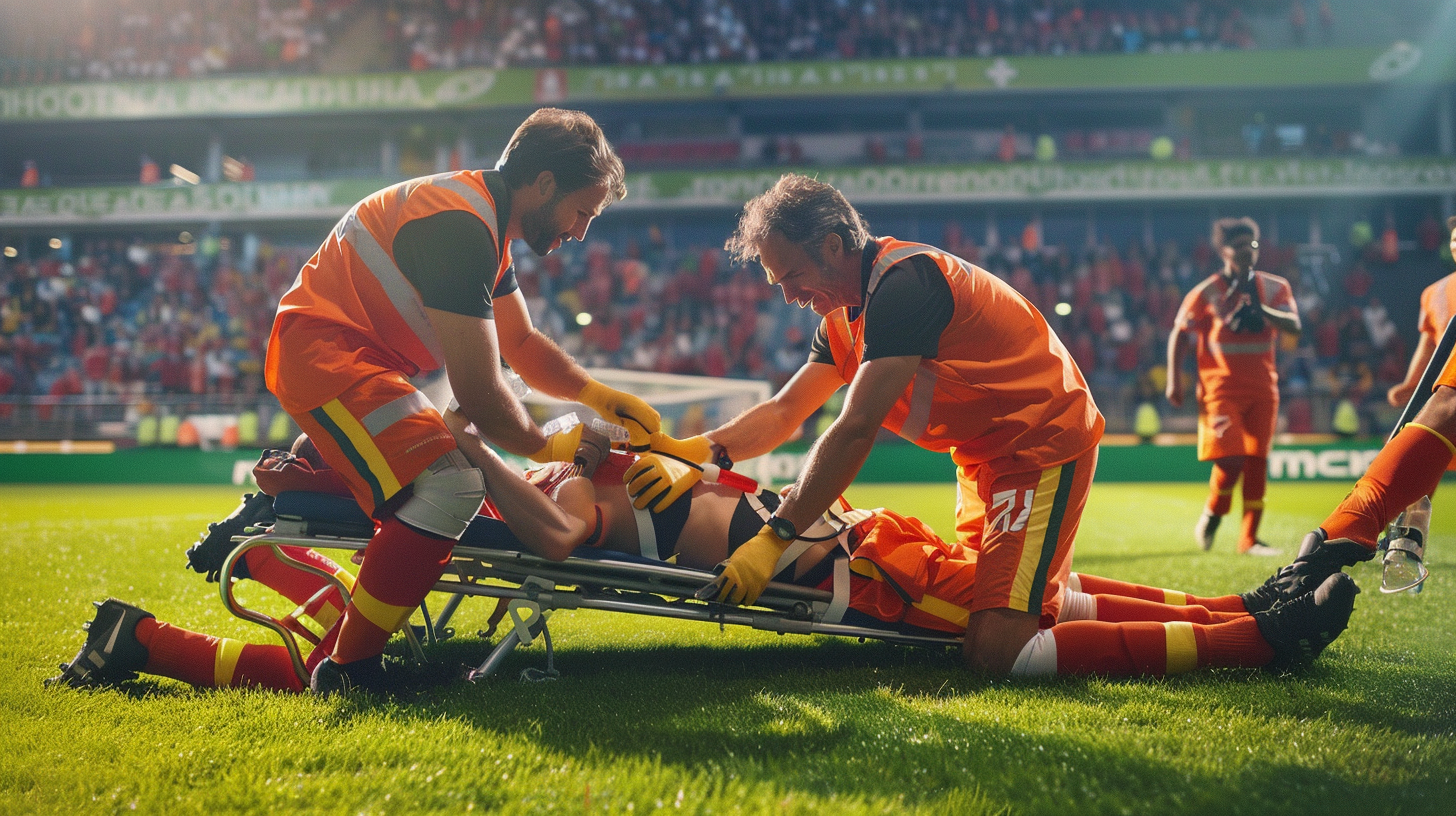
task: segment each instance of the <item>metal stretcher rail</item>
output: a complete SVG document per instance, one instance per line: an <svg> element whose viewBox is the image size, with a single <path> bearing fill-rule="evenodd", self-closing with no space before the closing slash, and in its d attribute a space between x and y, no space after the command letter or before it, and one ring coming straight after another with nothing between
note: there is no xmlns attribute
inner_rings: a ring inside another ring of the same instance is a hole
<svg viewBox="0 0 1456 816"><path fill-rule="evenodd" d="M514 627L467 677L473 680L491 675L517 646L545 638L549 674L553 651L546 618L557 609L587 609L740 626L783 634L816 634L883 641L899 645L933 648L959 647L961 637L917 629L849 624L824 618L842 609L830 591L772 582L753 608L697 600L692 595L714 577L711 573L667 564L603 558L600 551L591 551L592 558L574 556L558 562L520 551L456 545L450 566L433 590L450 595L440 615L432 621L428 607L422 604L425 637L432 643L452 635L447 625L465 596L506 599ZM267 545L283 563L326 579L347 600L350 593L337 576L288 557L280 548L286 546L353 551L363 550L369 539L308 534L306 523L281 519L270 531L235 539L237 546L224 562L220 580L223 604L232 614L271 629L284 641L301 681L309 682L297 637L317 640L289 618L278 619L243 606L233 595L233 570L246 551ZM412 626L402 628L416 658L424 655Z"/></svg>

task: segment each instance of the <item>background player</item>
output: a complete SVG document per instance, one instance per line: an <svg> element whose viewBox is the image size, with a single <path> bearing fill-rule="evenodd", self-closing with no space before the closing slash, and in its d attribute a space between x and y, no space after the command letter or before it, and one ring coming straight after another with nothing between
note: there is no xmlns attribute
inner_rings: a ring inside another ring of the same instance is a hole
<svg viewBox="0 0 1456 816"><path fill-rule="evenodd" d="M1223 268L1193 288L1183 300L1168 341L1166 397L1175 408L1184 404L1183 361L1187 353L1189 333L1197 335L1198 460L1213 462L1209 499L1193 533L1201 549L1211 549L1220 522L1231 506L1233 490L1242 477L1242 523L1237 551L1254 555L1277 555L1277 551L1257 538L1264 505L1268 460L1278 416L1278 387L1274 345L1280 331L1297 334L1302 330L1291 288L1283 278L1253 269L1258 257L1258 225L1248 217L1221 219L1213 224L1212 242L1223 262Z"/></svg>
<svg viewBox="0 0 1456 816"><path fill-rule="evenodd" d="M1418 323L1419 339L1404 380L1390 388L1387 395L1389 404L1397 408L1403 408L1411 398L1420 379L1431 359L1442 334L1453 315L1456 315L1456 271L1438 280L1424 289L1421 296ZM1453 258L1456 258L1456 215L1446 221L1449 232L1449 245Z"/></svg>

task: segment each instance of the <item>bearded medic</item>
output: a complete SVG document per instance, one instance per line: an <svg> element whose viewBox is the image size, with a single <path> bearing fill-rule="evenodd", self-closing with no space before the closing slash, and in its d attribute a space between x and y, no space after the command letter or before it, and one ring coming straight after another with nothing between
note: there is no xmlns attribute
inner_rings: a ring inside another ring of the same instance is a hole
<svg viewBox="0 0 1456 816"><path fill-rule="evenodd" d="M1268 459L1277 422L1279 397L1274 348L1279 332L1300 334L1301 325L1290 286L1283 278L1254 269L1259 249L1257 224L1250 218L1226 218L1214 222L1212 241L1222 260L1223 268L1195 286L1183 300L1168 341L1166 398L1173 407L1182 407L1185 390L1182 364L1187 355L1189 333L1197 336L1198 459L1213 462L1209 497L1193 533L1202 550L1211 550L1219 524L1231 508L1234 488L1242 478L1242 523L1237 551L1253 555L1278 555L1278 551L1258 539L1267 482Z"/></svg>
<svg viewBox="0 0 1456 816"><path fill-rule="evenodd" d="M567 240L583 240L593 219L625 193L623 166L596 123L584 113L545 108L530 115L510 139L495 170L451 172L409 180L377 192L357 204L342 218L279 304L265 363L266 384L379 526L365 553L353 599L323 645L328 657L315 671L314 686L324 692L377 678L383 645L435 583L453 547L486 495L480 473L463 458L438 412L407 378L444 367L461 411L497 445L509 452L542 461L571 457L581 428L546 438L510 389L497 361L502 358L533 388L555 397L580 401L611 421L656 431L659 415L641 400L598 383L532 324L512 267L510 241L520 238L542 257Z"/></svg>
<svg viewBox="0 0 1456 816"><path fill-rule="evenodd" d="M976 558L976 579L965 601L964 656L969 668L995 674L1031 675L1067 672L1141 673L1147 667L1200 666L1263 643L1256 620L1243 618L1216 632L1155 622L1059 621L1071 574L1073 543L1091 483L1104 422L1079 370L1047 322L1024 297L992 275L935 247L870 235L860 215L835 188L804 176L788 175L746 206L728 248L738 261L758 260L789 303L808 306L823 318L809 360L776 396L702 436L678 441L660 434L626 476L636 503L661 511L702 476L692 463L759 456L782 443L841 386L849 385L843 411L810 451L799 481L757 535L736 549L701 595L732 603L753 603L791 542L835 501L859 471L881 426L929 450L950 453L958 468L957 541ZM1337 580L1306 608L1282 617L1318 628L1326 618L1342 629L1353 604L1354 587Z"/></svg>

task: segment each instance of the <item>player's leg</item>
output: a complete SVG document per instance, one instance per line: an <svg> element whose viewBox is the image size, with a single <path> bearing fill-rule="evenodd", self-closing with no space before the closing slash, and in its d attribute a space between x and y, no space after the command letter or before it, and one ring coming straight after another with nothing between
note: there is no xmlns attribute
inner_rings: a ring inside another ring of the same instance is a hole
<svg viewBox="0 0 1456 816"><path fill-rule="evenodd" d="M1346 574L1331 575L1317 590L1278 608L1220 623L1204 624L1186 621L1110 622L1083 620L1062 623L1037 633L1018 659L1013 674L1018 676L1098 674L1107 676L1174 675L1205 667L1257 667L1281 670L1305 666L1346 628L1358 590Z"/></svg>
<svg viewBox="0 0 1456 816"><path fill-rule="evenodd" d="M1226 622L1249 615L1244 611L1215 611L1203 606L1159 602L1121 595L1095 595L1069 589L1064 594L1062 607L1057 620L1058 624L1079 620L1112 622L1149 621L1165 622L1182 621L1205 624Z"/></svg>
<svg viewBox="0 0 1456 816"><path fill-rule="evenodd" d="M1247 612L1239 595L1211 596L1198 596L1175 590L1135 584L1074 571L1069 579L1068 588L1087 594L1101 596L1119 596L1144 600L1150 602L1179 606L1200 606L1215 612Z"/></svg>
<svg viewBox="0 0 1456 816"><path fill-rule="evenodd" d="M1042 625L1051 625L1057 618L1070 568L1074 540L1096 466L1097 452L1094 448L1073 461L1041 471L997 475L982 469L976 476L979 498L984 510L983 533L964 643L966 665L973 670L999 675L1009 674Z"/></svg>
<svg viewBox="0 0 1456 816"><path fill-rule="evenodd" d="M1258 540L1258 530L1262 519L1267 482L1268 459L1277 422L1278 403L1277 398L1254 400L1247 405L1244 413L1243 436L1246 452L1242 469L1242 521L1238 549L1240 553L1264 556L1279 555L1278 550Z"/></svg>
<svg viewBox="0 0 1456 816"><path fill-rule="evenodd" d="M1269 578L1263 585L1243 595L1250 609L1270 608L1279 602L1294 599L1318 587L1327 576L1374 557L1379 533L1404 509L1424 496L1430 495L1456 454L1456 355L1449 357L1431 397L1422 410L1385 445L1345 499L1319 527L1305 537L1295 561Z"/></svg>
<svg viewBox="0 0 1456 816"><path fill-rule="evenodd" d="M63 683L77 687L130 680L140 673L175 678L199 687L246 686L295 691L304 689L285 646L262 646L199 634L157 620L152 614L133 605L110 599L97 604L96 616L87 626L87 640L78 654L50 683Z"/></svg>
<svg viewBox="0 0 1456 816"><path fill-rule="evenodd" d="M381 682L379 657L389 636L400 627L439 579L455 543L479 508L484 496L483 478L456 449L452 435L428 400L402 377L392 373L367 379L321 407L294 416L326 461L350 487L363 508L382 522L364 553L351 601L337 625L325 659L313 672L324 680L322 690Z"/></svg>
<svg viewBox="0 0 1456 816"><path fill-rule="evenodd" d="M1195 542L1205 551L1211 549L1223 518L1230 510L1235 487L1243 470L1242 421L1236 406L1210 398L1200 401L1197 431L1198 460L1212 462L1208 496L1205 507L1194 528Z"/></svg>

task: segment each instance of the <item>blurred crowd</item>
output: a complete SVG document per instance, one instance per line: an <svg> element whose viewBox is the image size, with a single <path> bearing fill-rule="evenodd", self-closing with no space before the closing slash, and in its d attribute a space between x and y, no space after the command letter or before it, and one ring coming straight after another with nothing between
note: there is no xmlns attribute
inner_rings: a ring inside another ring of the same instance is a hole
<svg viewBox="0 0 1456 816"><path fill-rule="evenodd" d="M102 401L129 401L165 395L255 398L262 394L261 365L276 303L311 250L260 246L246 264L226 245L211 258L197 251L179 255L124 241L99 239L83 243L74 262L9 260L0 265L0 398L61 397L91 395ZM779 388L804 361L819 319L810 312L787 306L756 269L730 266L718 248L674 246L655 225L615 245L604 240L569 245L543 259L525 251L517 254L520 285L535 322L585 365L685 374L761 379ZM1217 266L1207 242L1140 241L1124 247L1099 244L1075 249L1041 240L1040 224L1031 222L1017 240L971 239L969 225L949 221L927 238L1000 276L1032 301L1063 338L1105 409L1148 401L1163 408L1166 339L1183 295ZM1392 291L1374 285L1375 274L1434 277L1432 270L1449 268L1450 260L1437 260L1445 234L1433 217L1404 253L1395 234L1356 229L1344 258L1312 274L1292 250L1266 239L1258 267L1290 279L1307 329L1300 338L1284 338L1279 359L1287 431L1327 430L1329 417L1316 415L1316 407L1347 398L1373 422L1386 388L1402 379L1411 349L1381 299Z"/></svg>
<svg viewBox="0 0 1456 816"><path fill-rule="evenodd" d="M888 0L559 0L551 3L498 0L119 0L81 4L79 18L28 43L0 67L0 82L179 77L241 73L314 71L345 29L365 15L375 15L390 53L384 64L361 64L360 68L423 69L468 67L687 64L823 59L996 56L1254 48L1257 37L1244 9L1269 13L1269 5L1244 0ZM1334 17L1328 0L1291 0L1287 32L1265 46L1329 42Z"/></svg>

